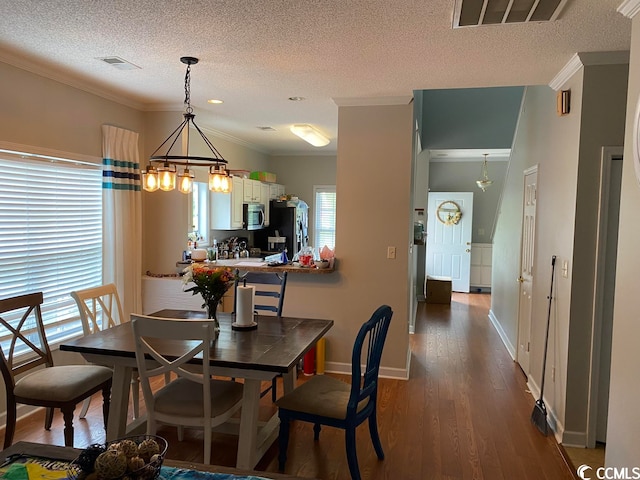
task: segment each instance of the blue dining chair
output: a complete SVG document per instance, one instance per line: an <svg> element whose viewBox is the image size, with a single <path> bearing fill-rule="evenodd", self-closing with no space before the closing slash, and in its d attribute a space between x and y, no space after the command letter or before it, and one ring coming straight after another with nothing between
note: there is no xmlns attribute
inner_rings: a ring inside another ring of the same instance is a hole
<svg viewBox="0 0 640 480"><path fill-rule="evenodd" d="M234 312L237 311L236 305L237 297L237 287L241 284L253 285L255 288L255 300L254 309L257 313L268 312L277 316L281 316L284 302L287 280L287 272L278 273L256 272L249 271L242 275L237 275L234 290ZM271 391L272 397L272 401L275 402L277 397L277 377L274 377L270 386L262 391L260 396L261 398Z"/></svg>
<svg viewBox="0 0 640 480"><path fill-rule="evenodd" d="M344 429L347 459L352 480L360 480L356 448L356 428L367 419L373 445L379 459L384 459L384 454L378 432L376 415L378 376L381 356L389 325L393 312L389 306L383 305L377 309L369 320L362 325L355 340L352 355L352 366L351 385L328 375L316 375L275 402L279 409L280 426L279 437L279 469L284 472L291 419L314 423L314 440L318 440L322 425ZM362 351L366 344L366 363L364 373L361 367Z"/></svg>

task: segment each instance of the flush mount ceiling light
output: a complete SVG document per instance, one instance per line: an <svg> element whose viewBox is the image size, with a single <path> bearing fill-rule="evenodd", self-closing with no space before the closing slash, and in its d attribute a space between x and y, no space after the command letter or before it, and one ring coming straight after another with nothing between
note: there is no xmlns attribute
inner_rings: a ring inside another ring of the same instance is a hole
<svg viewBox="0 0 640 480"><path fill-rule="evenodd" d="M194 173L189 167L202 166L209 167L209 190L219 192L228 193L231 189L231 184L226 169L227 162L195 123L193 111L190 102L190 75L191 65L197 64L199 60L193 57L181 57L180 61L187 65L185 80L185 107L184 120L164 141L151 155L147 169L142 172L144 190L152 192L157 190L170 191L176 189L176 176L178 180L178 188L183 193L190 193L193 188ZM197 131L211 152L212 157L194 156L189 155L190 135L190 125ZM178 155L171 152L176 143L178 147L182 146L182 150ZM167 147L164 154L159 153L166 145ZM178 166L183 167L178 174ZM177 141L182 137L182 142Z"/></svg>
<svg viewBox="0 0 640 480"><path fill-rule="evenodd" d="M484 192L488 187L492 185L493 181L488 178L487 162L487 158L488 154L484 154L484 159L482 165L481 172L482 178L476 181L477 186Z"/></svg>
<svg viewBox="0 0 640 480"><path fill-rule="evenodd" d="M307 124L297 124L290 127L290 131L307 142L316 147L322 147L328 145L331 140L311 125Z"/></svg>

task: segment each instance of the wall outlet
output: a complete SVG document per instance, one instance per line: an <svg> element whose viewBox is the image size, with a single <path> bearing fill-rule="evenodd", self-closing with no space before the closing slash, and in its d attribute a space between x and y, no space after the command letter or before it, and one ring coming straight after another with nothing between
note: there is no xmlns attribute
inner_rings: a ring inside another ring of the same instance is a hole
<svg viewBox="0 0 640 480"><path fill-rule="evenodd" d="M396 257L396 247L392 246L388 246L387 251L387 259L395 259Z"/></svg>

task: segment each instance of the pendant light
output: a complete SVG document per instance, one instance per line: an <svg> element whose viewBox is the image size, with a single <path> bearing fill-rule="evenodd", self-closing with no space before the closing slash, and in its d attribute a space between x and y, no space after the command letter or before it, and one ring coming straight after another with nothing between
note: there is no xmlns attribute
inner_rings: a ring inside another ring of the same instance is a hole
<svg viewBox="0 0 640 480"><path fill-rule="evenodd" d="M477 186L484 192L488 187L492 185L493 181L489 179L488 175L487 164L487 158L488 154L484 154L484 159L482 164L481 173L482 178L476 181Z"/></svg>
<svg viewBox="0 0 640 480"><path fill-rule="evenodd" d="M190 167L199 166L209 167L209 190L228 194L231 190L231 185L226 169L227 162L200 129L195 122L195 115L190 103L190 77L191 65L197 64L199 60L193 57L181 57L180 61L187 66L185 78L185 107L184 120L164 141L151 155L147 169L142 172L142 182L144 190L151 192L158 190L168 191L175 190L176 185L181 193L191 193L193 189L194 174ZM190 127L196 130L211 152L212 157L194 156L189 155ZM182 145L184 153L176 154L171 151L176 144ZM165 154L157 153L166 146ZM184 141L177 142L182 136ZM178 173L178 167L182 167Z"/></svg>

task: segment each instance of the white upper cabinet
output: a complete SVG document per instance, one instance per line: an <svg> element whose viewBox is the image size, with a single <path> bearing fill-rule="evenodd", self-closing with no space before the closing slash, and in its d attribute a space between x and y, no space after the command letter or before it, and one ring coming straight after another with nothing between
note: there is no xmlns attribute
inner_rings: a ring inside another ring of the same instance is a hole
<svg viewBox="0 0 640 480"><path fill-rule="evenodd" d="M239 177L231 177L232 187L231 193L224 193L210 192L211 229L220 230L229 230L242 229L243 225L243 179Z"/></svg>
<svg viewBox="0 0 640 480"><path fill-rule="evenodd" d="M243 181L243 189L244 187L243 196L244 202L261 202L261 187L262 183L256 180L244 178Z"/></svg>

